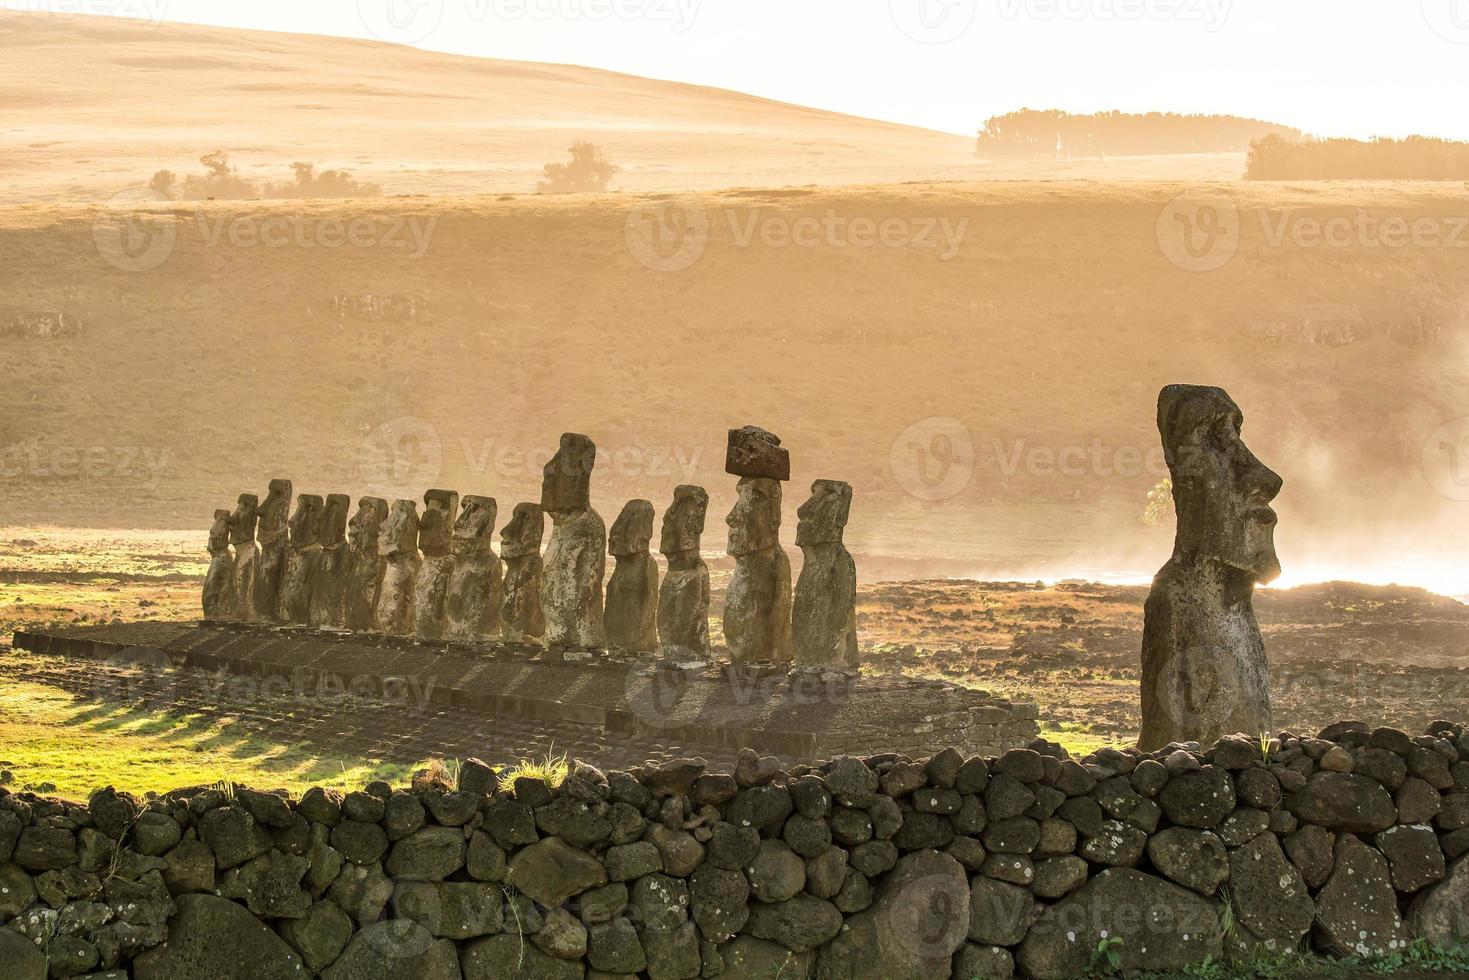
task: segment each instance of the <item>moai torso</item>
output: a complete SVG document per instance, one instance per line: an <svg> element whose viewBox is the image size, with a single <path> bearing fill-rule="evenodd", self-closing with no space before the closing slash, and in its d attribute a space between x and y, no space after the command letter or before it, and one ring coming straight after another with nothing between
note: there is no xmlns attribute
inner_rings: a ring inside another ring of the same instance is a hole
<svg viewBox="0 0 1469 980"><path fill-rule="evenodd" d="M1240 437L1243 413L1221 388L1176 384L1163 389L1159 397L1158 424L1173 485L1177 527L1173 555L1156 576L1145 609L1141 680L1142 731L1138 745L1147 752L1176 741L1197 741L1207 746L1227 734L1261 735L1272 730L1267 660L1251 602L1255 583L1275 579L1280 570L1273 539L1276 517L1269 504L1279 493L1283 481L1252 455Z"/></svg>
<svg viewBox="0 0 1469 980"><path fill-rule="evenodd" d="M454 526L452 544L453 564L445 606L445 639L463 642L486 642L498 638L501 606L503 601L501 561L492 548L497 508L496 500L484 496L468 495L463 498L461 512Z"/></svg>
<svg viewBox="0 0 1469 980"><path fill-rule="evenodd" d="M345 494L333 494L326 497L320 525L321 552L311 594L309 619L312 626L341 629L345 624L345 600L349 551L346 539L346 528L351 499Z"/></svg>
<svg viewBox="0 0 1469 980"><path fill-rule="evenodd" d="M627 504L613 525L610 536L610 549L616 564L607 586L604 619L607 643L612 650L634 652L654 652L657 648L657 610L659 594L659 575L657 565L649 550L653 529L654 508L650 501L634 500Z"/></svg>
<svg viewBox="0 0 1469 980"><path fill-rule="evenodd" d="M443 636L446 601L453 568L452 535L458 509L458 494L452 491L430 490L424 495L425 510L419 526L418 546L420 554L420 564L414 590L414 635L422 639L438 640Z"/></svg>
<svg viewBox="0 0 1469 980"><path fill-rule="evenodd" d="M800 666L857 668L859 661L855 613L856 581L855 562L843 544L843 531L848 519L852 492L849 483L822 480L814 482L811 496L798 511L797 543L804 555L803 565L795 590L792 619L792 632L795 661Z"/></svg>
<svg viewBox="0 0 1469 980"><path fill-rule="evenodd" d="M210 560L204 583L202 598L203 617L208 620L226 621L238 618L234 595L234 557L230 548L231 512L227 510L216 510L208 541Z"/></svg>
<svg viewBox="0 0 1469 980"><path fill-rule="evenodd" d="M540 507L532 503L519 503L514 509L512 518L501 533L501 555L506 564L501 615L502 637L508 644L542 644L546 630L541 593L543 568L541 545L544 533L544 516Z"/></svg>
<svg viewBox="0 0 1469 980"><path fill-rule="evenodd" d="M390 635L407 636L413 633L414 591L419 572L420 558L418 547L419 521L415 500L395 500L379 535L378 547L385 564L375 619L377 630Z"/></svg>
<svg viewBox="0 0 1469 980"><path fill-rule="evenodd" d="M774 435L753 427L730 431L726 470L739 477L736 505L728 516L728 553L736 559L736 567L727 590L722 628L733 663L791 661L791 572L789 558L779 543L782 497L781 480L789 478L789 458Z"/></svg>
<svg viewBox="0 0 1469 980"><path fill-rule="evenodd" d="M545 465L541 509L550 515L554 526L545 559L541 589L548 648L579 651L599 650L605 647L603 616L603 584L606 572L606 527L599 515L589 507L590 480L595 460L595 447L586 436L564 433L558 453Z"/></svg>
<svg viewBox="0 0 1469 980"><path fill-rule="evenodd" d="M659 549L669 564L658 595L657 628L660 651L666 656L708 659L710 655L709 620L710 589L708 568L700 553L701 536L705 526L709 495L701 487L682 485L675 489L673 502L663 516Z"/></svg>
<svg viewBox="0 0 1469 980"><path fill-rule="evenodd" d="M259 507L257 537L260 554L255 592L255 604L261 619L269 621L280 621L279 609L281 581L284 573L289 543L289 522L292 498L292 486L289 480L271 480L267 496Z"/></svg>
<svg viewBox="0 0 1469 980"><path fill-rule="evenodd" d="M278 617L280 621L293 625L307 625L310 621L310 601L322 552L320 533L324 507L323 497L313 494L303 494L296 498L296 508L289 522L289 535L286 560L280 584Z"/></svg>
<svg viewBox="0 0 1469 980"><path fill-rule="evenodd" d="M256 537L258 517L258 498L253 494L242 494L230 519L230 536L235 552L233 574L233 592L236 614L240 621L248 623L260 622L264 618L257 606L256 591L259 581L259 553Z"/></svg>
<svg viewBox="0 0 1469 980"><path fill-rule="evenodd" d="M364 632L376 629L377 604L387 562L379 550L380 533L388 515L387 501L376 497L361 497L358 503L358 510L350 521L347 548L343 606L345 628Z"/></svg>

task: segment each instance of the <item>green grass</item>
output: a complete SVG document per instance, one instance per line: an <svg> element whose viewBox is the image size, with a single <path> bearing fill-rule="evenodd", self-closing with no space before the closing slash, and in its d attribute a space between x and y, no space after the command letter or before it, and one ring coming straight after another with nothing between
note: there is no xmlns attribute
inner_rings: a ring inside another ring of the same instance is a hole
<svg viewBox="0 0 1469 980"><path fill-rule="evenodd" d="M1039 738L1062 745L1072 757L1079 759L1100 748L1123 745L1116 737L1093 732L1088 725L1072 722L1062 722L1056 725L1042 725Z"/></svg>
<svg viewBox="0 0 1469 980"><path fill-rule="evenodd" d="M326 752L309 745L282 745L220 719L198 715L131 709L123 705L80 701L53 686L11 679L0 689L0 770L10 771L9 789L27 789L82 800L93 789L107 785L138 794L196 785L211 785L225 779L237 784L300 791L314 785L356 788L376 778L405 784L414 768Z"/></svg>

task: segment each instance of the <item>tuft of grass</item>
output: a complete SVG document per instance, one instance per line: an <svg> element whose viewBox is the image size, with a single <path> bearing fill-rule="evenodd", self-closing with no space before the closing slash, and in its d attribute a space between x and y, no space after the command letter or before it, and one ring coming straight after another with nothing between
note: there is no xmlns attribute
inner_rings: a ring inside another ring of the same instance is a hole
<svg viewBox="0 0 1469 980"><path fill-rule="evenodd" d="M552 749L542 761L522 759L513 767L501 771L498 775L498 783L502 792L508 792L513 790L515 780L522 777L542 779L551 788L559 787L569 775L570 762L565 754L556 755Z"/></svg>

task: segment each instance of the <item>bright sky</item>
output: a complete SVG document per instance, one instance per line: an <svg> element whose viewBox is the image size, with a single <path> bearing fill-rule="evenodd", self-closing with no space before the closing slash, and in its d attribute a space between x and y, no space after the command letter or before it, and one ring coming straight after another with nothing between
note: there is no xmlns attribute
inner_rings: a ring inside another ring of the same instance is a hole
<svg viewBox="0 0 1469 980"><path fill-rule="evenodd" d="M1321 135L1432 135L1469 139L1469 0L227 0L0 0L0 6L398 41L427 49L488 57L588 65L651 77L712 85L806 105L971 135L986 117L1017 108L1231 113L1290 124Z"/></svg>

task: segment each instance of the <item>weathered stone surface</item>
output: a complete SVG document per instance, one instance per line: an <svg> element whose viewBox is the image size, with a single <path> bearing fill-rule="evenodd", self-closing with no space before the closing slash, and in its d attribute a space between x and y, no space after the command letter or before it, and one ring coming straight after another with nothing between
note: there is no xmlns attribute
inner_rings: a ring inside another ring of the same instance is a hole
<svg viewBox="0 0 1469 980"><path fill-rule="evenodd" d="M1399 892L1410 894L1443 879L1446 872L1444 855L1433 829L1426 826L1400 826L1390 828L1377 835L1374 842L1377 848L1388 859L1394 888Z"/></svg>
<svg viewBox="0 0 1469 980"><path fill-rule="evenodd" d="M1115 948L1121 970L1167 971L1199 963L1206 957L1220 958L1223 946L1223 930L1213 904L1190 891L1159 878L1131 869L1110 869L1098 875L1072 895L1045 910L1016 952L1016 962L1026 974L1041 980L1066 980L1086 974L1091 956L1103 938L1122 940Z"/></svg>
<svg viewBox="0 0 1469 980"><path fill-rule="evenodd" d="M456 827L429 826L421 829L394 844L386 862L386 871L395 878L407 880L436 881L444 879L464 866L467 848L464 834Z"/></svg>
<svg viewBox="0 0 1469 980"><path fill-rule="evenodd" d="M811 975L816 959L815 953L796 953L779 944L749 936L740 936L721 948L726 975L744 980L803 980Z"/></svg>
<svg viewBox="0 0 1469 980"><path fill-rule="evenodd" d="M592 924L588 929L588 963L593 969L610 974L636 974L646 967L646 958L636 929L627 918L618 919Z"/></svg>
<svg viewBox="0 0 1469 980"><path fill-rule="evenodd" d="M259 574L260 553L256 538L259 502L257 495L246 493L240 495L235 509L229 519L230 541L234 549L231 590L235 616L242 622L258 622L263 618L255 597Z"/></svg>
<svg viewBox="0 0 1469 980"><path fill-rule="evenodd" d="M508 881L535 901L547 907L556 907L585 890L608 884L607 870L594 857L555 838L543 839L520 850L510 859Z"/></svg>
<svg viewBox="0 0 1469 980"><path fill-rule="evenodd" d="M972 943L966 943L955 956L954 961L953 975L968 980L1007 980L1014 975L1014 960L1010 951L1001 947L976 945Z"/></svg>
<svg viewBox="0 0 1469 980"><path fill-rule="evenodd" d="M843 928L842 913L830 902L802 892L787 900L775 903L754 903L750 908L746 932L754 937L775 942L796 953L810 952L835 937Z"/></svg>
<svg viewBox="0 0 1469 980"><path fill-rule="evenodd" d="M1342 834L1337 841L1334 870L1316 898L1316 927L1320 947L1339 955L1372 956L1385 955L1401 948L1407 943L1407 934L1398 912L1397 899L1392 887L1387 861L1377 852L1351 834Z"/></svg>
<svg viewBox="0 0 1469 980"><path fill-rule="evenodd" d="M304 917L283 922L280 929L282 935L301 956L307 968L313 971L320 971L337 959L351 938L355 928L350 918L334 902L323 900L312 905Z"/></svg>
<svg viewBox="0 0 1469 980"><path fill-rule="evenodd" d="M541 545L544 533L544 516L539 504L520 503L515 506L511 520L501 532L501 556L505 563L504 596L501 611L502 636L505 641L518 644L540 644L545 637L545 623L542 601L543 564Z"/></svg>
<svg viewBox="0 0 1469 980"><path fill-rule="evenodd" d="M254 600L256 609L262 619L279 623L281 585L285 570L289 545L289 523L292 499L292 485L290 480L276 479L269 482L267 497L259 506L256 536L259 552Z"/></svg>
<svg viewBox="0 0 1469 980"><path fill-rule="evenodd" d="M503 572L501 560L493 551L493 534L497 513L497 502L488 496L466 495L461 502L461 512L453 527L451 549L453 564L445 604L445 639L469 643L489 641L499 637L501 608L503 601Z"/></svg>
<svg viewBox="0 0 1469 980"><path fill-rule="evenodd" d="M1443 948L1453 948L1469 942L1469 855L1457 859L1450 865L1443 882L1423 891L1415 898L1409 912L1409 922L1413 934L1426 939Z"/></svg>
<svg viewBox="0 0 1469 980"><path fill-rule="evenodd" d="M819 480L812 484L811 496L798 510L797 544L805 558L795 590L792 617L792 637L795 660L798 665L856 667L859 663L855 610L856 588L856 564L843 543L843 532L849 516L852 493L851 485L839 481Z"/></svg>
<svg viewBox="0 0 1469 980"><path fill-rule="evenodd" d="M692 980L700 974L702 964L697 930L692 923L685 922L677 927L665 930L645 929L643 933L643 942L647 963L646 973L651 980Z"/></svg>
<svg viewBox="0 0 1469 980"><path fill-rule="evenodd" d="M1305 882L1299 872L1286 858L1275 835L1266 831L1230 854L1230 891L1237 921L1255 943L1274 953L1293 952L1310 929L1316 911Z"/></svg>
<svg viewBox="0 0 1469 980"><path fill-rule="evenodd" d="M202 609L205 619L224 621L237 618L238 612L235 597L234 556L230 546L230 531L231 511L222 509L214 512L212 525L209 534L207 551L211 559L205 577L202 595Z"/></svg>
<svg viewBox="0 0 1469 980"><path fill-rule="evenodd" d="M608 647L612 649L631 652L654 652L658 647L657 619L659 596L659 571L649 550L653 532L654 506L647 500L633 500L628 502L613 524L610 534L609 549L615 560L615 567L607 586L604 619Z"/></svg>
<svg viewBox="0 0 1469 980"><path fill-rule="evenodd" d="M701 536L704 530L709 496L703 488L681 484L675 489L672 503L663 516L659 549L668 562L668 571L660 586L657 610L657 629L659 646L667 656L706 659L710 656L709 623L709 569L700 554Z"/></svg>
<svg viewBox="0 0 1469 980"><path fill-rule="evenodd" d="M727 443L726 472L733 476L786 481L790 479L790 467L789 452L781 447L780 438L756 426L748 426L729 430Z"/></svg>
<svg viewBox="0 0 1469 980"><path fill-rule="evenodd" d="M290 919L304 917L311 904L311 898L300 885L310 865L306 857L271 851L225 873L221 880L218 893L222 896L244 902L252 913L267 919L281 918Z"/></svg>
<svg viewBox="0 0 1469 980"><path fill-rule="evenodd" d="M1383 787L1371 779L1354 773L1318 772L1310 777L1305 787L1287 797L1286 806L1299 820L1329 829L1357 833L1377 833L1395 825L1397 814L1392 798Z"/></svg>
<svg viewBox="0 0 1469 980"><path fill-rule="evenodd" d="M739 481L737 501L727 518L729 530L727 551L737 562L727 590L722 624L731 658L735 663L774 661L789 662L792 657L791 620L791 570L788 556L778 542L781 519L781 485L774 478L744 477Z"/></svg>
<svg viewBox="0 0 1469 980"><path fill-rule="evenodd" d="M970 921L967 935L970 940L986 945L1013 946L1024 940L1034 902L1031 892L1015 885L982 876L975 876L970 883Z"/></svg>
<svg viewBox="0 0 1469 980"><path fill-rule="evenodd" d="M1146 605L1141 677L1142 719L1141 749L1154 750L1172 742L1194 740L1206 745L1233 733L1255 734L1272 730L1267 667L1262 638L1250 603L1255 583L1272 581L1281 571L1273 542L1276 517L1269 505L1281 489L1282 480L1252 455L1240 438L1242 411L1221 388L1172 384L1161 391L1158 403L1158 425L1173 486L1177 531L1172 557L1156 576Z"/></svg>
<svg viewBox="0 0 1469 980"><path fill-rule="evenodd" d="M321 556L320 530L325 503L321 496L313 494L301 494L296 499L294 512L289 521L285 565L281 576L277 618L283 622L298 625L307 625L310 621L310 601Z"/></svg>
<svg viewBox="0 0 1469 980"><path fill-rule="evenodd" d="M379 594L387 563L379 548L380 533L389 515L388 503L380 498L367 496L359 499L357 511L349 522L344 591L344 626L352 630L367 631L375 628Z"/></svg>
<svg viewBox="0 0 1469 980"><path fill-rule="evenodd" d="M371 924L357 933L337 960L322 973L323 980L460 980L461 974L457 949L450 940L436 940L421 924L405 919L393 919Z"/></svg>
<svg viewBox="0 0 1469 980"><path fill-rule="evenodd" d="M0 965L7 980L47 980L49 967L46 955L18 931L7 928L0 928ZM176 977L183 980L183 974L168 974L170 980Z"/></svg>
<svg viewBox="0 0 1469 980"><path fill-rule="evenodd" d="M589 504L589 487L596 454L595 445L584 435L568 433L562 435L558 452L544 467L541 507L552 518L553 530L546 556L542 582L542 602L546 623L546 642L551 649L579 650L601 650L606 644L603 620L603 582L605 574L607 543L606 525Z"/></svg>
<svg viewBox="0 0 1469 980"><path fill-rule="evenodd" d="M320 518L318 535L321 551L312 585L309 607L309 620L312 626L340 628L345 627L346 613L345 607L350 550L345 537L351 502L349 496L342 494L331 494L326 497Z"/></svg>
<svg viewBox="0 0 1469 980"><path fill-rule="evenodd" d="M1211 832L1175 827L1160 832L1149 839L1147 846L1148 855L1156 869L1171 880L1203 895L1212 895L1228 877L1229 867L1226 850L1220 838Z"/></svg>
<svg viewBox="0 0 1469 980"><path fill-rule="evenodd" d="M419 520L416 501L402 499L394 501L378 536L378 552L384 563L375 618L375 628L390 635L407 636L413 633L414 593L421 562L418 546Z"/></svg>
<svg viewBox="0 0 1469 980"><path fill-rule="evenodd" d="M542 951L531 942L517 935L504 934L475 940L465 945L461 955L463 980L505 980L512 977L518 980L583 980L585 969L582 964L556 958Z"/></svg>
<svg viewBox="0 0 1469 980"><path fill-rule="evenodd" d="M1175 825L1210 830L1222 823L1235 810L1236 800L1233 784L1228 772L1218 767L1210 766L1175 775L1159 795L1158 800L1165 814Z"/></svg>
<svg viewBox="0 0 1469 980"><path fill-rule="evenodd" d="M419 638L436 640L443 637L447 600L455 562L452 549L454 528L459 508L459 495L452 490L431 489L424 494L425 509L419 523L417 546L420 556L413 596L413 634Z"/></svg>
<svg viewBox="0 0 1469 980"><path fill-rule="evenodd" d="M196 980L202 976L213 980L295 980L304 974L300 959L290 946L243 906L227 899L208 895L183 895L176 899L178 912L168 922L168 942L142 954L132 962L133 976L138 980Z"/></svg>

